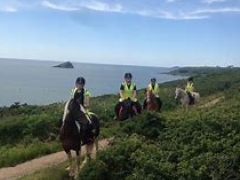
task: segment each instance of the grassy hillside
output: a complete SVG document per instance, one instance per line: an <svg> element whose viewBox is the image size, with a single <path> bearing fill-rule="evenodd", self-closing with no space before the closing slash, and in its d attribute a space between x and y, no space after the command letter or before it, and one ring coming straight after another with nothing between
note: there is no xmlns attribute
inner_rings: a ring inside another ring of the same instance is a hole
<svg viewBox="0 0 240 180"><path fill-rule="evenodd" d="M161 96L164 102L164 110L161 115L155 114L145 113L129 121L119 123L112 120L113 114L112 108L116 101L117 97L112 95L94 98L92 110L100 115L102 122L102 135L107 137L114 135L116 138L112 146L106 150L99 152L96 159L87 164L79 176L83 179L95 180L100 179L124 179L128 180L163 179L190 179L207 179L221 180L224 179L240 179L240 155L239 151L240 145L240 85L240 71L234 69L230 69L221 73L205 75L198 75L194 77L196 89L198 89L202 96L201 105L218 97L224 97L216 105L209 107L195 108L188 112L184 112L181 108L176 106L174 99L174 90L176 86L180 86L184 84L184 80L177 81L161 84L162 90ZM67 173L64 169L64 165L60 165L49 170L45 170L38 172L34 175L22 178L35 180L40 179L49 179L53 180L66 179ZM140 100L143 98L143 92L139 90ZM54 172L58 172L58 177L53 176Z"/></svg>
<svg viewBox="0 0 240 180"><path fill-rule="evenodd" d="M184 112L178 109L171 112L166 112L161 116L153 114L145 114L138 117L129 122L124 123L119 130L128 135L128 138L124 135L117 138L113 146L97 155L97 161L93 161L86 166L79 176L84 179L125 179L129 180L160 179L200 179L198 180L207 179L240 179L240 155L239 151L240 143L240 102L240 81L233 83L220 94L226 98L211 108L198 108L194 109L190 112Z"/></svg>

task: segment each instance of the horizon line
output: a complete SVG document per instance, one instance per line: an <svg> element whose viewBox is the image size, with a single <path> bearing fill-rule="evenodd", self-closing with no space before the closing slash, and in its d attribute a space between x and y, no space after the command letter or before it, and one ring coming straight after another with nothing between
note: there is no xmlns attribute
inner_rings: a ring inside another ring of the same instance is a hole
<svg viewBox="0 0 240 180"><path fill-rule="evenodd" d="M231 66L236 67L240 67L240 66L230 65L223 66L217 65L187 65L179 66L181 65L166 66L162 66L156 65L158 66L151 65L149 66L145 65L127 64L118 64L104 63L88 62L72 60L56 60L44 59L40 59L22 58L4 57L0 57L0 60L8 59L9 60L16 60L31 61L35 61L52 62L63 62L80 63L84 64L101 65L118 66L127 66L144 67L161 68L177 68L194 67L227 67Z"/></svg>

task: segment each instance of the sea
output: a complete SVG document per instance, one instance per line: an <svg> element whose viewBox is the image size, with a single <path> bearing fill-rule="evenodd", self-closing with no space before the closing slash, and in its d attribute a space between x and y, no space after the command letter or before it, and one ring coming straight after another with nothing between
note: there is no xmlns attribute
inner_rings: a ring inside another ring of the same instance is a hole
<svg viewBox="0 0 240 180"><path fill-rule="evenodd" d="M120 65L91 64L85 63L72 62L74 69L57 68L51 67L64 62L32 60L12 59L0 59L0 107L9 106L17 102L22 104L25 103L33 105L44 105L67 101L70 97L71 91L74 87L75 79L79 76L85 77L86 81L86 88L90 90L92 96L97 96L109 94L115 94L119 92L120 84L123 80L124 73L131 72L133 76L133 80L136 84L138 89L146 87L152 77L156 77L159 83L185 78L182 76L178 76L166 74L162 74L162 73L171 71L171 68L138 66Z"/></svg>

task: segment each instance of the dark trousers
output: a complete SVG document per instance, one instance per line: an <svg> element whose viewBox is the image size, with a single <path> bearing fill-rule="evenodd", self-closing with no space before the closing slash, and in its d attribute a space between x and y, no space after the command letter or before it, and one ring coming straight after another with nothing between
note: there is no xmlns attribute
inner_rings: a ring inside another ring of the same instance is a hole
<svg viewBox="0 0 240 180"><path fill-rule="evenodd" d="M190 92L187 92L188 95L190 100L189 105L195 104L194 103L194 98Z"/></svg>

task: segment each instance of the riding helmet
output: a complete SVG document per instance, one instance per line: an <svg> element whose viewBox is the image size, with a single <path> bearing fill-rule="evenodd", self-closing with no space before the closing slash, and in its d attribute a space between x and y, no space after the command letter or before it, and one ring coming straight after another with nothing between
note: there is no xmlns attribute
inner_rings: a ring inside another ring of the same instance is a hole
<svg viewBox="0 0 240 180"><path fill-rule="evenodd" d="M125 73L124 78L127 78L132 79L132 74L130 73Z"/></svg>
<svg viewBox="0 0 240 180"><path fill-rule="evenodd" d="M194 78L190 77L189 76L188 81L193 81L193 79Z"/></svg>
<svg viewBox="0 0 240 180"><path fill-rule="evenodd" d="M80 84L85 85L86 80L85 82L85 78L81 77L78 77L75 82L76 84Z"/></svg>
<svg viewBox="0 0 240 180"><path fill-rule="evenodd" d="M151 82L156 82L156 78L151 78Z"/></svg>

